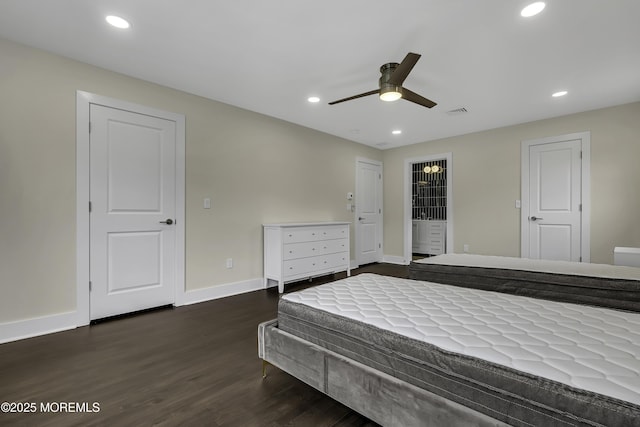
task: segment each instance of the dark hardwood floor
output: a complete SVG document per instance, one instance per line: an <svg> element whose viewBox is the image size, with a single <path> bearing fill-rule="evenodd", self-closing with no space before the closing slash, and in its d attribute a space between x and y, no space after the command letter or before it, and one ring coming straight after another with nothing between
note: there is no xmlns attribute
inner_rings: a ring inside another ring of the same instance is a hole
<svg viewBox="0 0 640 427"><path fill-rule="evenodd" d="M257 324L276 317L278 297L277 288L263 290L198 304L149 312L63 332L0 345L0 402L15 402L14 409L35 404L36 413L0 413L0 426L277 426L374 426L372 422L274 367L269 366L267 379L262 380L262 364L257 355ZM406 278L407 267L388 264L372 264L355 270L351 273L372 272ZM87 403L92 410L94 402L99 405L99 412L68 412L60 410L66 402ZM287 292L345 277L344 273L286 286ZM48 405L49 412L42 412L42 405Z"/></svg>

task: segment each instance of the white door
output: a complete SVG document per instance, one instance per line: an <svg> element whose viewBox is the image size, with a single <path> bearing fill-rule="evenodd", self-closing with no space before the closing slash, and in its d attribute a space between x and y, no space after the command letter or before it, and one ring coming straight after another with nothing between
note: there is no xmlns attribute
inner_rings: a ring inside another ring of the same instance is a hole
<svg viewBox="0 0 640 427"><path fill-rule="evenodd" d="M356 190L356 221L355 227L356 243L356 260L359 265L382 261L382 188L382 163L365 159L357 159Z"/></svg>
<svg viewBox="0 0 640 427"><path fill-rule="evenodd" d="M522 181L528 181L527 199L523 201L523 240L526 245L523 249L523 256L536 259L575 261L582 261L582 155L582 141L579 137L563 140L528 144L528 178Z"/></svg>
<svg viewBox="0 0 640 427"><path fill-rule="evenodd" d="M176 133L175 122L147 115L92 104L90 108L90 201L91 205L90 222L90 319L96 319L174 303L175 299L176 191Z"/></svg>

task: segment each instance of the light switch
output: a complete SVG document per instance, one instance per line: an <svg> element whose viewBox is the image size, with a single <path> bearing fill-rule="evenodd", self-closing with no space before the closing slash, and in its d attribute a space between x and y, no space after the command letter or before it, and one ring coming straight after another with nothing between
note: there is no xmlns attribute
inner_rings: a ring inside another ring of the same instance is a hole
<svg viewBox="0 0 640 427"><path fill-rule="evenodd" d="M204 209L210 209L211 207L211 199L209 198L204 198L203 205Z"/></svg>
<svg viewBox="0 0 640 427"><path fill-rule="evenodd" d="M520 209L521 207L521 200L515 200L515 208Z"/></svg>

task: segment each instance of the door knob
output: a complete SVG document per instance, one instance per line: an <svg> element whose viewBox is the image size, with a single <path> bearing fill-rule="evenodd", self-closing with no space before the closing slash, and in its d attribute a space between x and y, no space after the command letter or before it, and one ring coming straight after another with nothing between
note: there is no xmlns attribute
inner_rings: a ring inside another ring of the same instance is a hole
<svg viewBox="0 0 640 427"><path fill-rule="evenodd" d="M160 223L170 225L171 225L175 222L171 219L168 219L164 221L160 221Z"/></svg>
<svg viewBox="0 0 640 427"><path fill-rule="evenodd" d="M541 217L531 216L530 218L532 221L543 220L543 218Z"/></svg>

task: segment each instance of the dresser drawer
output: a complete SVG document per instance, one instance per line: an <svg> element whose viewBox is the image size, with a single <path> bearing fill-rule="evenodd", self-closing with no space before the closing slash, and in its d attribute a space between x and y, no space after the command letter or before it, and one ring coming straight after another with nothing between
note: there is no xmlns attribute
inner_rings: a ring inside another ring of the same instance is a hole
<svg viewBox="0 0 640 427"><path fill-rule="evenodd" d="M298 259L294 259L283 262L284 276L286 278L300 275L303 276L308 275L310 276L322 271L344 265L347 263L348 252L345 252Z"/></svg>
<svg viewBox="0 0 640 427"><path fill-rule="evenodd" d="M336 227L318 227L284 230L283 241L285 244L290 243L305 242L332 239L348 238L348 231L347 227L338 226Z"/></svg>
<svg viewBox="0 0 640 427"><path fill-rule="evenodd" d="M426 242L427 245L429 246L433 246L442 247L444 243L444 239L437 237L429 237Z"/></svg>
<svg viewBox="0 0 640 427"><path fill-rule="evenodd" d="M294 243L285 244L283 247L283 259L288 260L313 256L322 255L347 251L349 249L348 244L348 239L338 239L322 241L318 241Z"/></svg>

